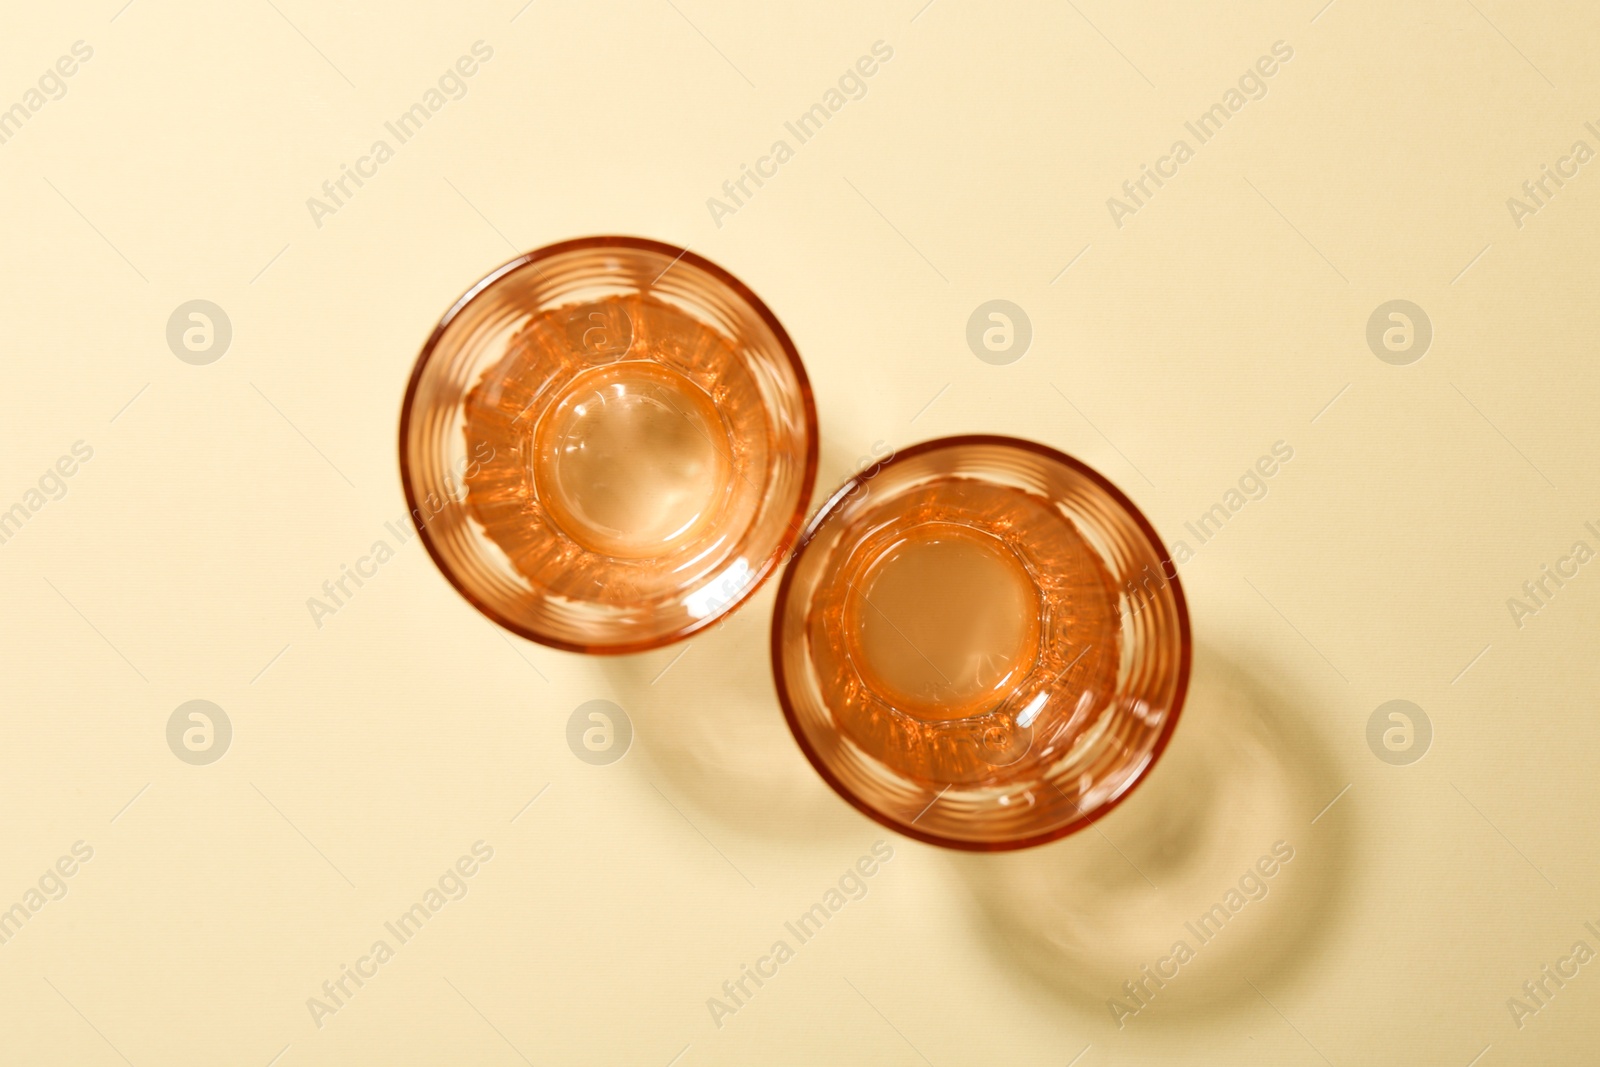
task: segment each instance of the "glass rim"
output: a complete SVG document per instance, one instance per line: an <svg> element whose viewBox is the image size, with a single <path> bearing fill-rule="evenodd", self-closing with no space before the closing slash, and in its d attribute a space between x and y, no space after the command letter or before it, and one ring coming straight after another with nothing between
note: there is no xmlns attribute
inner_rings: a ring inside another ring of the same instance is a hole
<svg viewBox="0 0 1600 1067"><path fill-rule="evenodd" d="M1192 633L1187 602L1174 562L1151 522L1124 492L1098 471L1078 459L1038 442L1006 435L966 434L924 440L899 451L872 467L845 480L816 511L795 544L777 590L770 631L769 648L776 692L789 730L811 766L838 795L863 814L892 831L927 844L968 852L1008 852L1039 846L1074 834L1111 813L1146 780L1171 740L1186 701L1192 666ZM970 446L990 446L1028 451L1083 476L1125 512L1155 552L1166 584L1172 591L1179 632L1179 661L1171 708L1139 774L1119 792L1100 806L1060 826L1023 837L1000 841L957 838L924 830L897 819L871 805L842 782L812 745L791 699L783 659L783 621L800 559L845 498L895 464L935 452Z"/></svg>
<svg viewBox="0 0 1600 1067"><path fill-rule="evenodd" d="M447 308L425 341L413 366L403 398L398 429L399 473L408 515L435 567L467 602L495 624L530 641L553 649L592 655L624 655L650 651L677 643L729 617L755 595L777 567L793 553L814 491L819 459L819 430L813 390L795 344L785 328L764 301L728 270L686 248L649 238L624 235L597 235L558 241L518 255L482 276ZM753 312L772 333L795 377L805 417L807 448L795 509L776 544L738 595L723 608L674 631L638 641L595 645L570 641L539 632L505 615L466 586L447 563L429 533L428 523L415 520L420 511L414 488L408 443L415 400L425 374L449 326L497 283L553 257L593 249L621 249L658 253L673 261L646 289L683 261L727 288Z"/></svg>

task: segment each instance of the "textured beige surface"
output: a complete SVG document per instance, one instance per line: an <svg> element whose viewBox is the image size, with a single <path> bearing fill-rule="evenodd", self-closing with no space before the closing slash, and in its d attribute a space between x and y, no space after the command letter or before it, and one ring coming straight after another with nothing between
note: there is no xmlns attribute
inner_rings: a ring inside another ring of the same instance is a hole
<svg viewBox="0 0 1600 1067"><path fill-rule="evenodd" d="M8 1064L1041 1064L1593 1064L1600 1055L1600 961L1564 963L1579 940L1600 951L1596 689L1600 564L1561 563L1577 540L1600 549L1600 480L1593 474L1600 164L1570 158L1576 140L1600 150L1600 13L1578 0L1145 4L826 3L771 12L705 0L364 5L76 0L8 7L0 40L0 105L31 112L0 148L7 348L0 364L0 506L31 513L0 549L5 625L0 905L40 905L0 948L0 1060ZM885 834L826 791L789 740L771 691L764 646L770 588L718 633L629 661L588 661L501 636L384 524L403 518L394 437L405 376L434 319L469 283L516 251L592 232L636 233L692 246L750 283L792 331L813 379L824 435L820 490L887 448L970 430L1029 435L1096 464L1193 553L1183 567L1198 638L1196 688L1171 750L1144 790L1100 826L1052 847L997 860L947 854ZM591 767L567 748L567 717L593 698L625 708L636 738L621 762ZM1390 366L1367 348L1367 318L1392 298L1424 307L1435 335L1421 362ZM1019 362L991 366L967 348L968 315L994 297L1026 309L1034 339ZM222 760L191 767L167 748L168 716L194 698L223 707L234 733ZM234 333L223 359L191 366L167 348L167 317L192 298L223 307ZM1392 766L1368 748L1368 717L1394 698L1422 707L1434 734L1424 760ZM880 40L894 52L806 144L785 130ZM407 144L385 130L481 40L493 53ZM1185 130L1281 40L1294 52L1206 144ZM1205 545L1185 532L1280 442L1294 453ZM384 138L393 151L335 212L314 220L306 201ZM384 540L394 552L352 597L315 622L306 601ZM382 939L393 955L320 1023L307 1002ZM706 203L782 138L793 151L731 215ZM735 1013L714 1019L707 1002L784 940L790 952ZM451 899L405 944L385 928L443 878ZM1533 212L1506 206L1546 164L1578 173ZM80 40L93 49L54 101L26 94ZM1107 208L1145 164L1178 170L1130 213ZM1578 970L1534 1012L1507 1007L1546 965ZM1507 600L1558 563L1578 574L1515 618ZM784 927L843 883L838 912L806 943ZM1178 972L1141 1010L1124 989L1147 965ZM45 473L80 440L94 455L59 483ZM1231 918L1204 944L1187 927L1220 903ZM894 855L852 875L880 839Z"/></svg>

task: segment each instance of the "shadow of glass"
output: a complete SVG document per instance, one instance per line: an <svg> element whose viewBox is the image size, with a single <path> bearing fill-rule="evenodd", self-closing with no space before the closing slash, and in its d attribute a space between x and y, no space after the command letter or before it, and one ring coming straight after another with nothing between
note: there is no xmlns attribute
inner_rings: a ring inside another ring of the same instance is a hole
<svg viewBox="0 0 1600 1067"><path fill-rule="evenodd" d="M1308 723L1307 700L1287 698L1238 665L1258 658L1231 659L1214 648L1198 647L1186 708L1170 747L1144 783L1111 815L1061 842L1020 853L954 856L952 861L969 882L994 950L1068 1005L1130 1027L1192 1029L1194 1025L1221 1021L1260 997L1314 961L1335 929L1348 884L1353 847L1352 810L1320 812L1346 784Z"/></svg>
<svg viewBox="0 0 1600 1067"><path fill-rule="evenodd" d="M859 831L860 817L834 794L811 767L791 735L777 698L770 667L769 630L777 577L721 623L684 643L654 653L609 660L602 665L634 726L635 743L649 763L639 772L662 783L674 800L688 803L712 820L761 837L797 841L822 841Z"/></svg>

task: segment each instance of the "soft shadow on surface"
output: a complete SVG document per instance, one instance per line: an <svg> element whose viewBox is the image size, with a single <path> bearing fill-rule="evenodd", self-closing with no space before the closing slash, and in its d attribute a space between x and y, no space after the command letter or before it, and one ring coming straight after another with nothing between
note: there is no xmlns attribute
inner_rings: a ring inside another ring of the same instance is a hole
<svg viewBox="0 0 1600 1067"><path fill-rule="evenodd" d="M815 841L846 835L859 826L859 817L817 776L790 733L775 692L769 657L769 628L777 579L775 575L750 601L716 627L679 644L652 653L610 660L603 666L634 726L640 772L678 803L716 821L770 839Z"/></svg>
<svg viewBox="0 0 1600 1067"><path fill-rule="evenodd" d="M1188 700L1171 745L1146 780L1112 815L1062 841L1020 853L959 855L951 859L971 886L993 948L1011 969L1019 969L1071 1006L1133 1027L1186 1029L1228 1018L1236 1010L1258 1010L1264 993L1315 961L1338 923L1354 850L1354 810L1349 796L1311 823L1348 782L1332 764L1310 724L1309 702L1271 689L1215 647L1197 647Z"/></svg>
<svg viewBox="0 0 1600 1067"><path fill-rule="evenodd" d="M770 629L782 564L750 600L713 627L681 643L650 653L607 660L602 666L633 723L644 775L681 803L710 819L769 839L818 842L859 832L863 818L827 786L810 764L791 735L776 694L770 660ZM807 518L850 476L890 451L881 440L852 449L831 443L844 437L823 431L818 473Z"/></svg>

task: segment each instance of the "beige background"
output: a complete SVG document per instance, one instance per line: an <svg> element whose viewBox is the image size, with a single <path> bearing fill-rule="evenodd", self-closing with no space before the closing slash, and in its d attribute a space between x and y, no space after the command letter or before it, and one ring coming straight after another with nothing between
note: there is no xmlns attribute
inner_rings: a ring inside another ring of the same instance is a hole
<svg viewBox="0 0 1600 1067"><path fill-rule="evenodd" d="M21 1064L825 1063L1578 1065L1600 1057L1600 963L1590 963L1519 1029L1506 1002L1600 923L1596 691L1600 574L1586 568L1519 629L1506 602L1600 521L1600 480L1592 469L1600 164L1591 164L1518 229L1504 202L1600 123L1600 12L1578 0L1153 4L828 3L774 12L708 0L335 6L292 1L11 4L0 41L0 108L12 104L78 39L95 55L1 150L7 346L0 372L0 509L16 504L78 439L95 455L0 551L6 619L0 906L10 906L80 839L95 855L0 951L0 1061ZM811 372L824 433L821 491L873 450L972 430L1026 434L1086 459L1124 487L1172 541L1280 439L1295 457L1183 570L1198 639L1196 688L1171 750L1144 790L1092 832L1002 861L953 855L887 835L825 790L787 737L763 652L770 588L718 633L627 661L584 660L504 636L452 592L414 539L319 630L305 603L403 516L394 437L405 376L434 319L469 283L520 249L605 231L688 244L747 281L783 318ZM1107 1004L1279 840L1296 858L1149 1005L1118 1027ZM742 209L716 226L705 204L881 38L895 58ZM480 39L495 56L347 205L317 228L305 204ZM1105 203L1281 39L1295 57L1120 230ZM307 1003L479 839L495 857L335 1015L315 1026ZM881 838L895 858L720 1029L706 1005ZM168 715L189 699L216 701L233 721L232 749L210 767L180 763L164 740ZM620 763L589 767L567 750L567 716L597 697L625 707L637 736ZM1422 305L1436 334L1420 363L1391 367L1366 347L1368 315L1394 297ZM991 297L1024 307L1035 339L1020 362L988 366L965 345L966 318ZM235 337L220 362L188 366L164 342L171 311L197 297L224 307ZM1419 704L1434 728L1425 759L1393 767L1367 747L1367 718L1391 698Z"/></svg>

